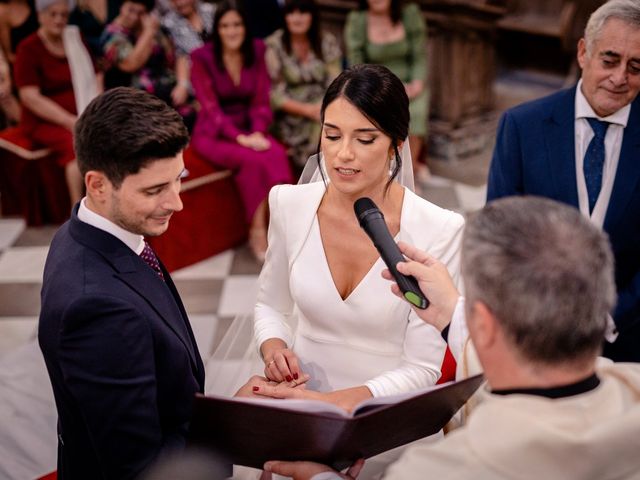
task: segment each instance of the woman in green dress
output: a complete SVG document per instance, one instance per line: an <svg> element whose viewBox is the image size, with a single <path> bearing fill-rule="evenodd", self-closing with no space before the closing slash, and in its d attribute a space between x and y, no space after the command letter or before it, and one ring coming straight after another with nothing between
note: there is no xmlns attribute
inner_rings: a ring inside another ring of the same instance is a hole
<svg viewBox="0 0 640 480"><path fill-rule="evenodd" d="M320 130L320 105L326 89L333 79L340 73L342 56L337 39L328 32L320 32L317 8L313 0L288 0L284 6L285 28L277 30L265 40L267 48L265 59L272 83L270 97L275 116L273 128L275 136L287 145L289 157L297 168L301 169L310 155L317 153Z"/></svg>
<svg viewBox="0 0 640 480"><path fill-rule="evenodd" d="M418 169L418 162L427 132L429 93L426 82L427 72L426 25L419 7L413 3L403 6L401 0L360 0L360 9L349 13L345 27L345 42L347 50L347 58L350 65L365 63L381 64L387 67L403 81L410 103L410 132L409 139L414 165L414 174L417 179L426 174L426 168Z"/></svg>

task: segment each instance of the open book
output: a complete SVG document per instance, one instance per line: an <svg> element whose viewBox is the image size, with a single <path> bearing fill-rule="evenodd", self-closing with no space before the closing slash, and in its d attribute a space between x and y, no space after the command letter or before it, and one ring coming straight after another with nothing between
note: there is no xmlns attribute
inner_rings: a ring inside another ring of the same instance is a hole
<svg viewBox="0 0 640 480"><path fill-rule="evenodd" d="M477 389L484 379L481 374L459 382L453 382L401 395L368 399L357 406L351 414L329 403L311 400L288 400L236 398L196 395L188 442L193 445L214 449L218 455L235 464L259 468L268 460L309 460L331 465L338 469L345 468L358 458L367 458L438 432L451 418Z"/></svg>

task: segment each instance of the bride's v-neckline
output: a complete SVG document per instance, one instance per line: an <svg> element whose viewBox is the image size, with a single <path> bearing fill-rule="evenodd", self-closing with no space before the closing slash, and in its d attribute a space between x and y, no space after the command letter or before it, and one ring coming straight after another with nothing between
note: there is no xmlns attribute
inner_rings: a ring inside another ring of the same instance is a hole
<svg viewBox="0 0 640 480"><path fill-rule="evenodd" d="M316 230L318 240L320 244L320 249L322 253L322 260L323 266L333 286L333 290L342 303L346 303L355 296L360 289L360 286L365 282L375 269L375 268L382 260L379 254L371 266L355 285L355 287L344 297L341 295L333 274L331 270L324 246L317 213L316 210L312 228ZM394 237L394 241L398 242L400 237L404 220L405 211L407 210L406 206L407 190L405 189L402 201L400 216L400 224L398 232Z"/></svg>

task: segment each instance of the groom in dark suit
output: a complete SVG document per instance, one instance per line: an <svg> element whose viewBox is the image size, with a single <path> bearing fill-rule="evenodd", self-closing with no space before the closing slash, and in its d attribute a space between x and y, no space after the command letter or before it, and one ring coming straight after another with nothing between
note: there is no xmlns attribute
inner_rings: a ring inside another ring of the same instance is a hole
<svg viewBox="0 0 640 480"><path fill-rule="evenodd" d="M188 134L179 114L155 97L141 91L127 88L118 88L102 94L90 104L78 120L75 129L76 154L86 187L86 197L74 207L71 218L54 236L45 267L38 337L52 384L59 417L58 474L59 479L128 479L137 477L156 457L184 446L194 393L203 391L204 369L187 315L171 277L143 238L164 233L173 213L182 209L179 193L184 166L182 152L188 141Z"/></svg>
<svg viewBox="0 0 640 480"><path fill-rule="evenodd" d="M640 87L640 3L636 0L611 0L594 12L588 22L584 37L578 42L578 60L582 70L582 78L576 87L508 110L501 119L488 181L487 201L508 195L527 194L544 196L575 206L595 224L607 232L614 252L618 301L613 316L618 334L614 341L604 344L604 355L618 361L640 361L640 101L637 97Z"/></svg>

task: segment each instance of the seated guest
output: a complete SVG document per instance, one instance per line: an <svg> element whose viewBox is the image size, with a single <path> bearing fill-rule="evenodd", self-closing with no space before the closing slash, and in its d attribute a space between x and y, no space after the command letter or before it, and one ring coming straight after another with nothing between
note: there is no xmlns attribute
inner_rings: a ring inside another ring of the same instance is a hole
<svg viewBox="0 0 640 480"><path fill-rule="evenodd" d="M218 4L213 27L213 41L194 51L192 55L192 82L196 97L201 106L194 130L192 141L193 148L202 156L213 164L232 169L236 172L235 179L244 203L249 231L250 247L258 260L263 261L267 246L267 194L274 185L290 182L291 176L284 147L266 133L273 117L269 104L269 93L270 83L264 59L265 46L260 40L252 40L247 31L244 13L235 1L231 0Z"/></svg>
<svg viewBox="0 0 640 480"><path fill-rule="evenodd" d="M131 86L152 93L178 110L188 128L192 126L195 114L189 98L177 94L183 84L188 81L188 76L184 78L176 78L174 49L170 39L160 28L160 18L153 12L154 0L126 0L122 3L118 16L105 29L101 39L104 58L105 78L105 88L111 88L117 86Z"/></svg>
<svg viewBox="0 0 640 480"><path fill-rule="evenodd" d="M173 42L176 53L176 75L178 79L178 84L171 95L175 105L184 103L190 94L190 55L192 51L202 46L211 34L213 23L214 6L209 3L204 3L197 0L172 0L172 9L162 17L162 27L167 31Z"/></svg>
<svg viewBox="0 0 640 480"><path fill-rule="evenodd" d="M11 70L8 62L1 50L0 51L0 108L4 116L3 123L3 127L17 123L20 118L21 109L17 100L12 91Z"/></svg>
<svg viewBox="0 0 640 480"><path fill-rule="evenodd" d="M113 21L119 13L121 0L79 0L76 6L72 11L69 20L69 24L78 26L90 50L93 57L97 59L102 56L102 49L100 41L101 36L107 24Z"/></svg>
<svg viewBox="0 0 640 480"><path fill-rule="evenodd" d="M493 202L468 219L462 246L462 270L466 296L464 307L468 329L489 386L479 392L482 400L470 414L467 425L434 444L412 447L386 471L386 479L402 479L435 478L487 480L524 478L583 479L637 479L640 468L636 439L640 437L640 365L596 362L603 341L607 316L616 302L612 254L606 236L573 209L545 198L508 198ZM449 319L459 296L443 265L427 254L405 244L401 248L412 261L398 264L400 272L416 276L432 303L428 309L415 311L427 322L442 329L442 318ZM308 462L268 462L264 469L299 479L344 479L328 467ZM267 393L275 387L260 386ZM291 398L302 392L290 390Z"/></svg>
<svg viewBox="0 0 640 480"><path fill-rule="evenodd" d="M17 50L15 65L15 79L23 109L21 123L25 133L37 146L49 148L58 163L65 168L66 180L72 204L81 198L83 182L75 160L72 132L78 115L81 111L98 92L94 69L88 52L81 40L77 28L67 27L71 0L37 0L36 5L40 26L37 32L23 40Z"/></svg>
<svg viewBox="0 0 640 480"><path fill-rule="evenodd" d="M266 62L272 81L271 104L275 111L274 131L277 137L288 146L288 153L294 164L302 169L308 157L316 152L320 133L320 107L325 90L333 79L341 72L341 52L338 42L331 33L320 33L318 13L314 0L288 0L284 6L285 28L273 33L265 42L267 46Z"/></svg>
<svg viewBox="0 0 640 480"><path fill-rule="evenodd" d="M427 81L426 25L419 6L413 2L405 4L400 0L359 0L359 10L351 11L347 17L344 33L348 60L349 64L370 63L385 65L402 80L410 100L411 126L409 139L416 178L423 180L428 176L427 170L419 162L427 132L427 122L429 114L429 94Z"/></svg>
<svg viewBox="0 0 640 480"><path fill-rule="evenodd" d="M10 0L0 4L0 46L7 60L12 64L15 60L16 50L19 43L38 29L39 25L34 0Z"/></svg>

